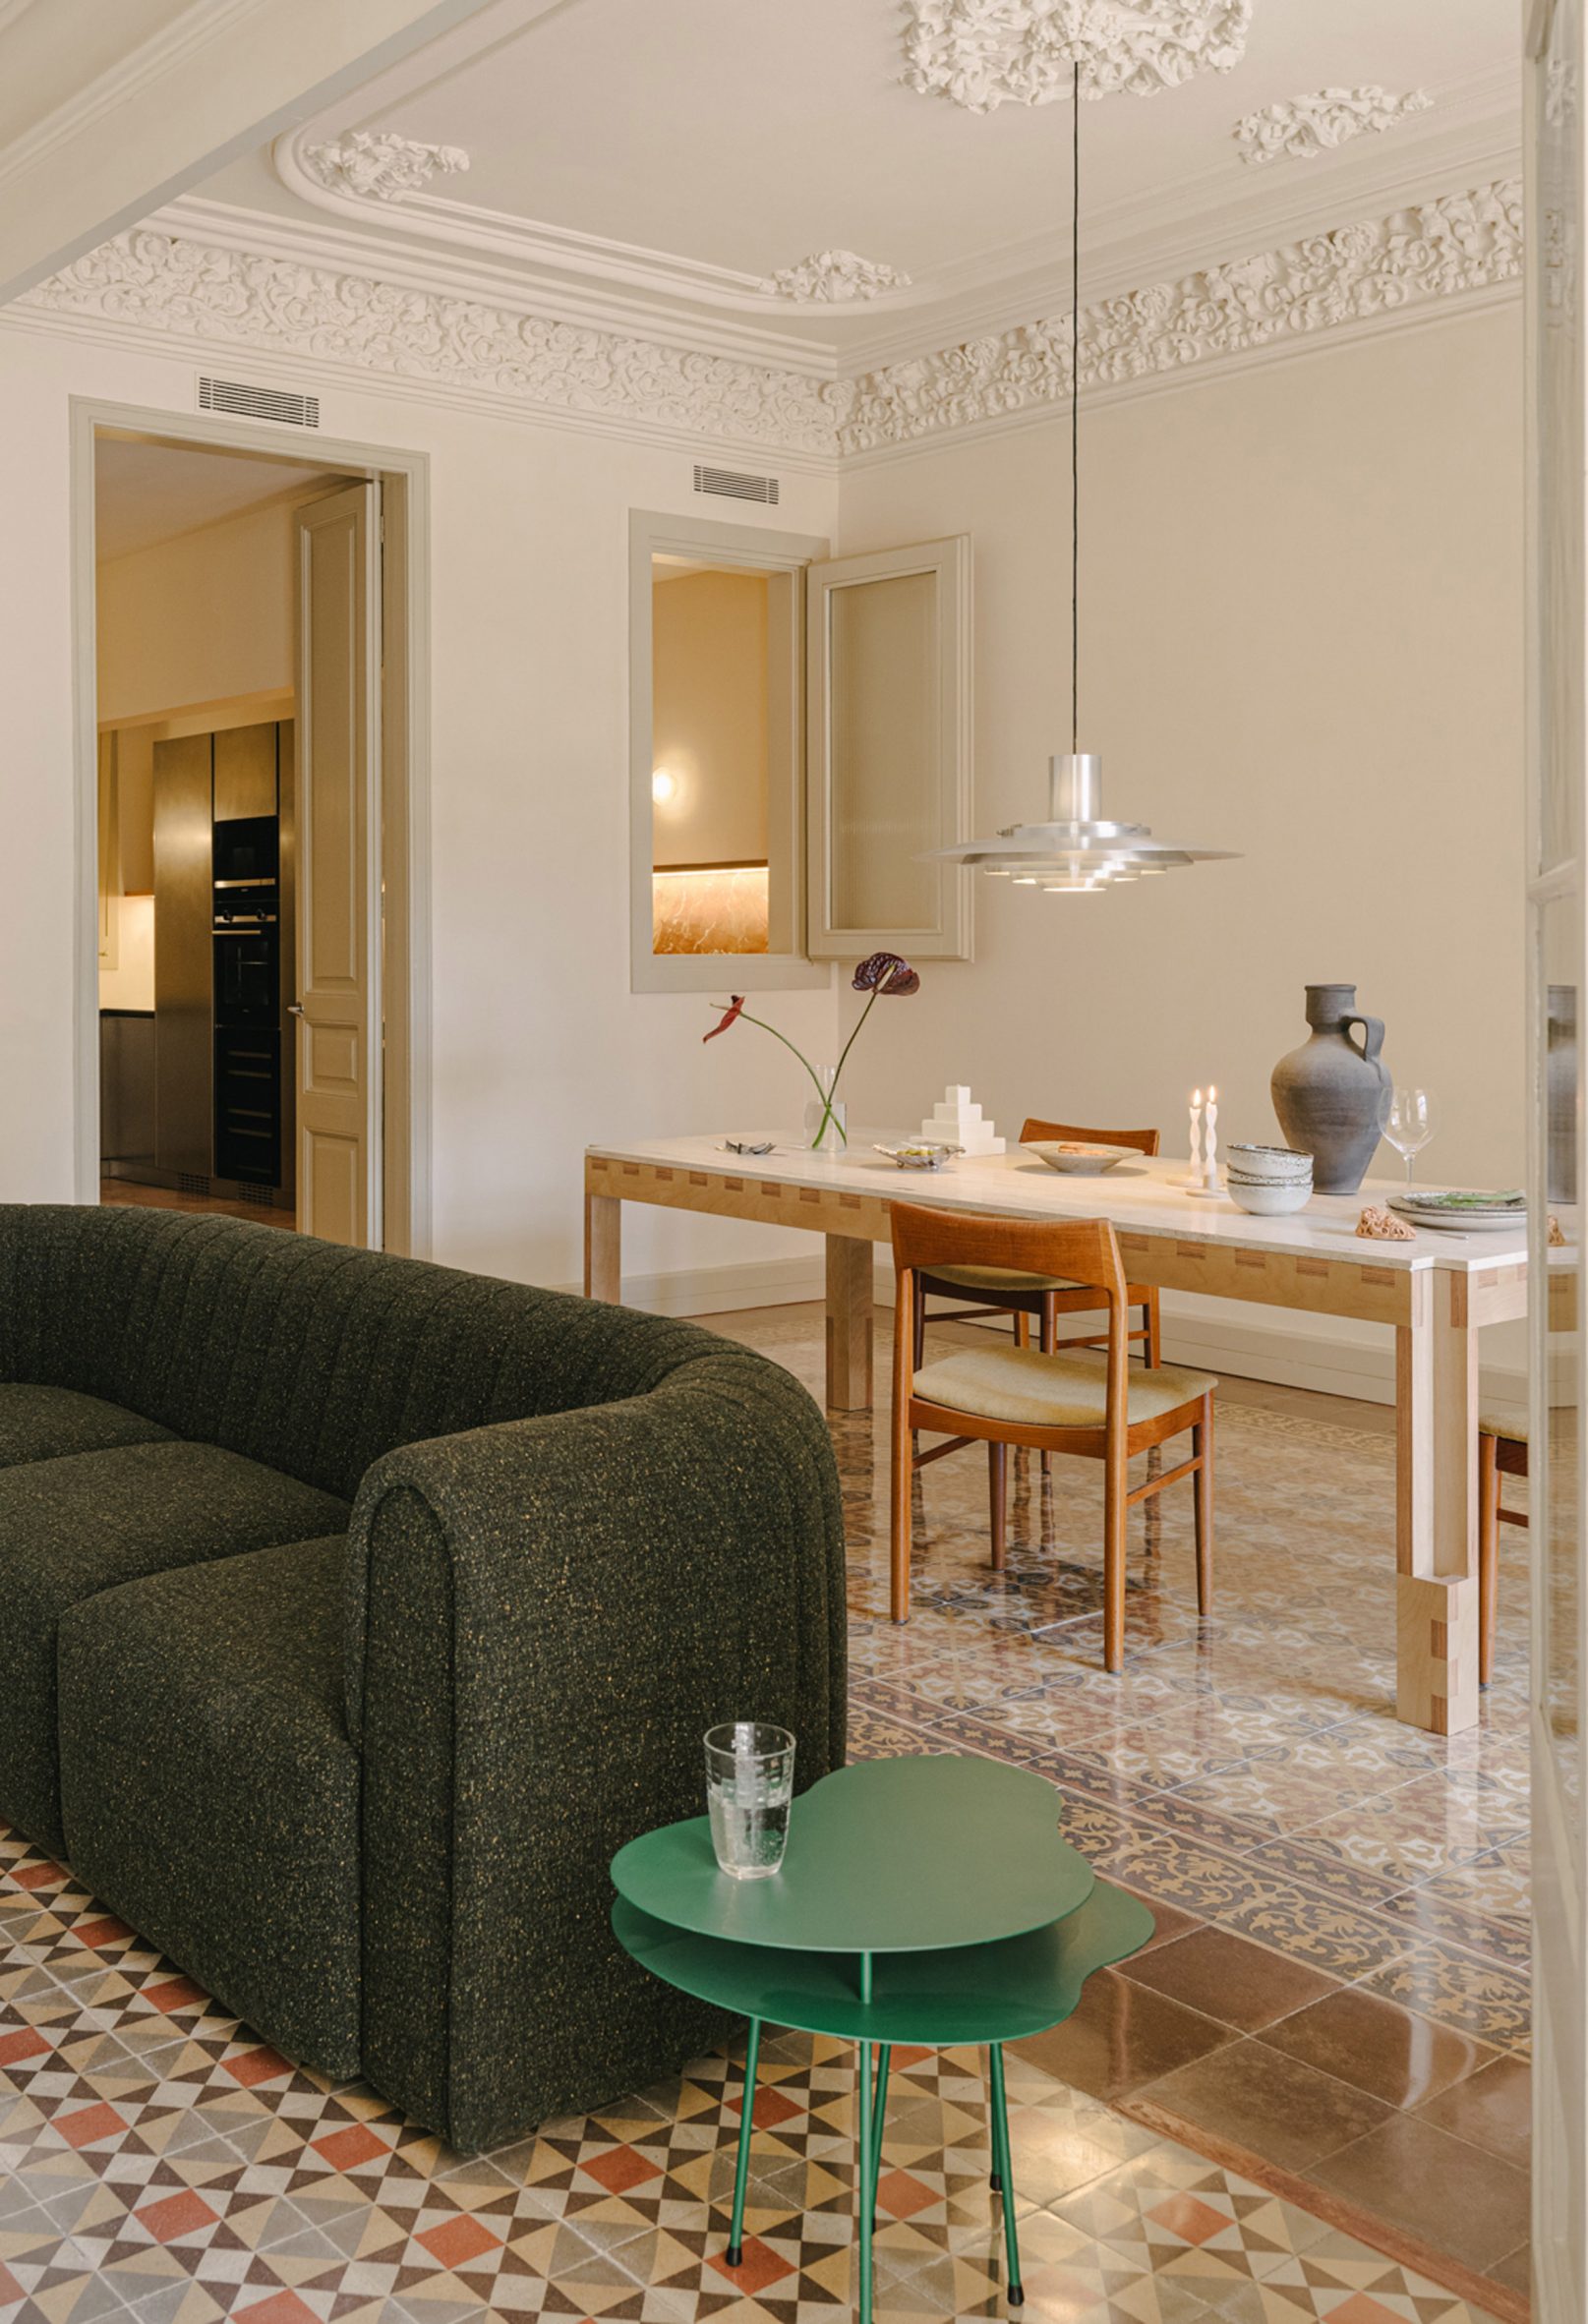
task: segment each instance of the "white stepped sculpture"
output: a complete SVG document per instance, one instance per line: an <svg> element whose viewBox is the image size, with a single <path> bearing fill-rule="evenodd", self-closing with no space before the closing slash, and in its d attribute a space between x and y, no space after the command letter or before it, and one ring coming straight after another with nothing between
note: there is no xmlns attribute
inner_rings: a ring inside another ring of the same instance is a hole
<svg viewBox="0 0 1588 2324"><path fill-rule="evenodd" d="M1005 1139L995 1134L993 1124L983 1120L981 1107L971 1101L970 1088L966 1085L949 1085L944 1095L921 1125L922 1140L958 1145L968 1156L1002 1154L1005 1150Z"/></svg>

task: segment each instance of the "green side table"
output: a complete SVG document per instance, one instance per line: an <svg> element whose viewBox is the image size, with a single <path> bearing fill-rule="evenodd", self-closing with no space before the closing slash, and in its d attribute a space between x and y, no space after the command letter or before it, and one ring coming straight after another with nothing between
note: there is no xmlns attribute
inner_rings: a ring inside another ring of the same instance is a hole
<svg viewBox="0 0 1588 2324"><path fill-rule="evenodd" d="M891 2052L896 2045L988 2047L992 2124L992 2185L1002 2196L1010 2303L1022 2301L1002 2045L1043 2031L1072 2014L1089 1973L1140 1949L1153 1934L1152 1917L1137 1899L1101 1881L1058 1832L1061 1799L1042 1776L975 1757L924 1756L856 1764L827 1775L794 1802L783 1868L770 1878L740 1882L718 1870L706 1817L672 1825L628 1843L613 1861L615 1932L628 1953L663 1981L750 2021L728 2262L739 2265L761 2027L763 2021L856 2043L860 2319L869 2324L872 2299L872 2237Z"/></svg>

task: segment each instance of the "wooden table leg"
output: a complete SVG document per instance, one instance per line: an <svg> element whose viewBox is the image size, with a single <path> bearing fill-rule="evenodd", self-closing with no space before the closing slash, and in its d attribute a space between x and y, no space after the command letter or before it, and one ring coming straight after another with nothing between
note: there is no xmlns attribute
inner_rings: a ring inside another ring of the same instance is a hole
<svg viewBox="0 0 1588 2324"><path fill-rule="evenodd" d="M1477 1463L1478 1335L1470 1320L1468 1284L1462 1274L1438 1267L1417 1273L1412 1284L1412 1321L1396 1330L1397 1455L1397 1714L1402 1721L1450 1736L1476 1724L1478 1716Z"/></svg>
<svg viewBox="0 0 1588 2324"><path fill-rule="evenodd" d="M826 1402L832 1410L853 1411L870 1408L873 1398L874 1251L871 1242L855 1237L830 1235L826 1236Z"/></svg>
<svg viewBox="0 0 1588 2324"><path fill-rule="evenodd" d="M620 1259L621 1204L619 1197L585 1193L585 1244L584 1296L614 1304L621 1303Z"/></svg>

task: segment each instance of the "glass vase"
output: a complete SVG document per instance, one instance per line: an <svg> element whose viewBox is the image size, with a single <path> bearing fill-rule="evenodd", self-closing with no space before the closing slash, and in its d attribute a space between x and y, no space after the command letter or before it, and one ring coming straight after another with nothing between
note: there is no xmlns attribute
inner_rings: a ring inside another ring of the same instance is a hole
<svg viewBox="0 0 1588 2324"><path fill-rule="evenodd" d="M822 1098L811 1097L805 1105L804 1126L809 1147L813 1152L841 1153L847 1145L847 1110L845 1104L832 1095L838 1074L835 1066L815 1069L824 1094Z"/></svg>

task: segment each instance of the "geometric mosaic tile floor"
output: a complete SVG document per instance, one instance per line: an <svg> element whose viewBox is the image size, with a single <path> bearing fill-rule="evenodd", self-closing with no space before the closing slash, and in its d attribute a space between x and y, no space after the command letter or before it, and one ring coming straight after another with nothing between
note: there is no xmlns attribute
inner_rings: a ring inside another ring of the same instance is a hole
<svg viewBox="0 0 1588 2324"><path fill-rule="evenodd" d="M905 1631L885 1621L883 1416L837 1421L852 1554L854 1753L967 1749L1035 1767L1061 1788L1070 1835L1160 1912L1153 1948L1093 1982L1073 2023L1010 2056L1010 2105L1027 2298L1031 2323L1461 2324L1522 2313L1525 2156L1516 2139L1527 2054L1524 1671L1520 1560L1503 1573L1499 1673L1480 1733L1445 1746L1388 1718L1388 1445L1381 1434L1239 1406L1221 1407L1216 1619L1199 1630L1191 1583L1189 1512L1169 1493L1151 1544L1136 1512L1126 1675L1100 1674L1094 1465L1023 1463L1012 1496L1009 1572L986 1572L980 1467L970 1457L935 1465L920 1482L914 1612ZM547 2123L516 2147L474 2159L449 2152L358 2085L335 2089L287 2064L20 1840L0 1841L0 2315L52 2324L133 2315L149 2324L374 2319L443 2324L493 2317L837 2324L853 2303L852 2063L838 2044L783 2034L765 2044L743 2265L731 2279L722 2263L739 2098L737 2063L715 2057L593 2119ZM1004 2316L979 2061L956 2052L895 2055L876 2242L879 2319ZM818 1383L820 1313L802 1308L722 1323Z"/></svg>

